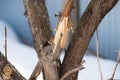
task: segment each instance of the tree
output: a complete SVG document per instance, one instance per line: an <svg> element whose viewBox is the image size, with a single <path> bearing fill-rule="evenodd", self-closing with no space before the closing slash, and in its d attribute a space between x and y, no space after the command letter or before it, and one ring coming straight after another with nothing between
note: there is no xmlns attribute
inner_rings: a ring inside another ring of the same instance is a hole
<svg viewBox="0 0 120 80"><path fill-rule="evenodd" d="M46 7L45 0L22 0L24 1L25 9L26 10L24 14L28 20L33 38L34 42L34 47L37 53L39 60L30 78L30 80L36 80L41 71L43 72L44 80L77 80L78 71L82 68L82 59L87 48L91 38L97 28L99 24L107 13L113 8L118 1L119 0L91 0L87 8L81 17L82 18L79 18L78 24L73 31L73 35L68 37L71 37L71 39L68 47L65 53L65 56L63 61L60 65L59 60L59 58L62 48L65 48L66 40L68 36L67 35L68 31L72 28L70 27L73 26L69 17L70 17L70 14L73 8L72 7L74 0L65 0L65 3L61 12L59 16L60 16L60 20L59 20L56 32L56 35L54 36L51 30L50 22L47 9ZM18 74L19 76L19 73L13 74L13 72L16 72L12 67L13 71L10 75L14 75ZM16 80L21 80L25 79L22 77L20 77ZM1 68L0 70L3 70L4 66L2 67L0 67ZM15 76L11 78L15 80ZM62 27L60 26L63 25ZM6 79L4 76L3 77Z"/></svg>

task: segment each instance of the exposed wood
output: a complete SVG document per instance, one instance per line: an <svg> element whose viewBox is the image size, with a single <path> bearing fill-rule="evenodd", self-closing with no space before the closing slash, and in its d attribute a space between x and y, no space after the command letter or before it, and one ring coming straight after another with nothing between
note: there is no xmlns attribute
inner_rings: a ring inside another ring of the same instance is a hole
<svg viewBox="0 0 120 80"><path fill-rule="evenodd" d="M61 50L61 47L58 43L56 50L58 50L58 52L55 52L55 54L52 53L54 48L55 48L52 43L53 43L53 36L52 32L50 28L50 23L49 18L46 7L45 2L45 0L24 0L25 8L26 10L25 14L28 19L31 31L33 36L34 42L34 46L38 55L40 58L42 63L44 76L44 80L59 80L59 76L57 68L59 64L58 62L59 54ZM74 36L67 51L67 53L63 62L61 69L61 75L62 75L70 70L75 68L81 61L85 51L94 32L98 25L105 15L113 7L117 1L117 0L116 1L110 0L112 1L104 0L92 0L83 16L82 17L79 22L79 27L78 25L75 31ZM68 17L72 9L73 1L75 0L66 0L65 6L63 7L62 12L62 17ZM74 74L68 78L65 79L67 80L76 80L77 78L77 73ZM39 75L37 71L36 71L37 67L34 71L37 72L35 74ZM32 76L35 77L35 76L36 75ZM57 54L58 56L56 56ZM58 42L59 44L59 41Z"/></svg>
<svg viewBox="0 0 120 80"><path fill-rule="evenodd" d="M10 62L6 60L6 56L5 58L4 56L0 51L0 80L26 80L17 70L16 68L15 70L15 68Z"/></svg>
<svg viewBox="0 0 120 80"><path fill-rule="evenodd" d="M61 75L65 75L63 74L70 70L75 68L82 60L85 52L89 44L90 40L99 24L104 17L115 5L118 1L119 0L91 0L87 8L82 16L79 21L79 23L76 29L75 28L75 32L71 41L70 46L69 46L67 51L65 55L65 57L62 64L61 69ZM77 72L73 74L64 80L77 80L77 78L78 72Z"/></svg>
<svg viewBox="0 0 120 80"><path fill-rule="evenodd" d="M24 0L25 9L26 9L25 13L24 14L28 20L32 34L34 42L34 46L39 58L39 60L30 78L30 80L36 80L41 71L43 71L44 76L44 80L59 80L60 77L59 72L59 67L60 67L58 59L59 59L61 48L65 48L65 43L67 42L66 37L67 39L66 34L69 30L66 30L66 27L70 27L68 25L69 20L64 21L67 22L66 26L62 29L60 34L59 35L60 38L59 38L54 47L53 38L53 34L51 30L49 18L45 2L45 0ZM79 25L76 28L73 36L67 51L62 65L61 66L61 76L63 76L62 80L63 79L68 80L77 80L77 78L78 70L82 68L77 68L82 61L82 59L92 36L97 27L106 14L112 9L117 2L119 0L91 0L91 1L83 15L80 19L79 21ZM15 67L11 65L1 53L0 54L0 79L7 80L26 80L15 68ZM74 0L66 0L65 6L63 7L62 12L62 19L61 17L60 21L65 18L68 17L69 19L70 12L71 12ZM55 54L54 51L53 51L55 48ZM60 29L60 27L57 28ZM61 34L62 32L62 36Z"/></svg>
<svg viewBox="0 0 120 80"><path fill-rule="evenodd" d="M55 44L53 51L53 56L55 60L57 60L56 64L57 63L58 63L59 60L58 60L60 56L61 50L64 48L68 48L66 47L70 44L69 43L71 37L70 34L71 36L71 27L72 27L74 26L69 24L71 24L69 18L69 13L71 12L73 3L72 4L72 0L70 1L71 0L67 1L69 0L65 0L65 4L64 4L61 17L56 28L56 32L54 40L54 46ZM69 41L67 41L68 39Z"/></svg>
<svg viewBox="0 0 120 80"><path fill-rule="evenodd" d="M56 30L55 39L54 37L54 42L55 46L53 50L53 54L56 56L54 57L58 59L60 55L61 49L67 49L69 45L69 43L71 39L72 35L72 31L73 25L68 16L66 17L63 16L61 20L60 20Z"/></svg>

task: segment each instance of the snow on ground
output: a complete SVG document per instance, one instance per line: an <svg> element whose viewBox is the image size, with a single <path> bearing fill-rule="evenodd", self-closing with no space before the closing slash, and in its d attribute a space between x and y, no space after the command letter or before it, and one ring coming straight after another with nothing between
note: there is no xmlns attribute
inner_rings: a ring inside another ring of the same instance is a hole
<svg viewBox="0 0 120 80"><path fill-rule="evenodd" d="M19 40L12 29L9 26L9 25L4 22L0 20L0 50L3 54L4 52L4 46L3 48L4 42L4 26L7 26L8 30L8 59L19 71L22 75L28 79L32 72L38 60L37 57L35 50L33 48L23 44L19 42ZM84 64L85 69L84 69L79 72L79 76L78 80L100 80L99 72L98 68L98 64L95 56L94 55L90 55L86 54L84 57L84 61L85 59L86 61ZM114 68L115 62L110 60L104 59L99 60L101 61L102 68L104 80L106 80L110 78ZM115 75L115 79L120 79L120 64L117 69L117 71ZM42 75L38 77L38 80L42 80ZM91 51L87 50L86 53L91 53ZM61 57L62 60L63 56L63 54Z"/></svg>
<svg viewBox="0 0 120 80"><path fill-rule="evenodd" d="M86 69L81 70L79 73L79 79L77 80L100 80L100 78L98 66L97 60L95 56L94 55L90 55L86 54L84 57L85 62L86 60L85 64L83 64L85 68ZM111 75L112 75L115 63L115 62L111 60L103 59L101 57L100 61L102 69L103 75L103 79L106 80L110 79ZM119 66L118 65L117 70L114 78L116 79L114 80L120 80L120 63ZM91 53L91 51L87 50L86 53Z"/></svg>

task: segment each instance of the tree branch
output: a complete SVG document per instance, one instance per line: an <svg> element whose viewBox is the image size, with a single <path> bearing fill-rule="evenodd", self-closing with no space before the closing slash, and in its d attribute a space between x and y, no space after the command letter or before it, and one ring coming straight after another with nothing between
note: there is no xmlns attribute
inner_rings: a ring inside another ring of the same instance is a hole
<svg viewBox="0 0 120 80"><path fill-rule="evenodd" d="M39 60L35 68L34 69L34 70L29 79L30 80L36 80L40 73L41 73L43 65L42 67L42 65L41 60Z"/></svg>
<svg viewBox="0 0 120 80"><path fill-rule="evenodd" d="M71 13L73 4L74 2L74 0L65 0L64 3L64 4L61 11L62 13L62 14L57 26L56 27L56 32L55 36L54 41L55 46L53 50L54 58L57 59L59 58L62 48L65 48L67 43L68 46L69 42L68 39L71 39L71 34L72 36L71 31L71 27L72 27L74 26L69 24L71 23L69 16L71 16L69 14Z"/></svg>
<svg viewBox="0 0 120 80"><path fill-rule="evenodd" d="M84 60L80 65L79 67L78 65L78 67L67 72L62 76L60 80L64 80L65 78L69 76L73 73L77 72L82 69L84 69L83 64L84 63L86 62Z"/></svg>
<svg viewBox="0 0 120 80"><path fill-rule="evenodd" d="M54 64L55 60L54 62L52 53L53 41L53 34L51 30L49 18L45 2L45 0L24 0L25 9L26 9L25 13L24 13L28 20L32 34L34 42L34 46L38 55L38 57L40 57L43 68L43 73L45 73L45 80L58 80L59 78L59 77L58 73L56 69L57 67L55 62ZM38 74L40 70L36 70L38 69L36 67L34 70L32 76L31 74L32 78L37 78L37 77L40 74ZM33 74L35 74L34 76ZM36 77L36 73L37 75Z"/></svg>
<svg viewBox="0 0 120 80"><path fill-rule="evenodd" d="M0 80L2 79L3 80L27 80L16 70L18 69L14 69L16 68L8 61L7 60L5 56L4 58L4 56L0 51Z"/></svg>
<svg viewBox="0 0 120 80"><path fill-rule="evenodd" d="M24 2L25 8L26 10L24 14L28 20L32 34L34 42L34 46L37 52L39 58L42 54L41 51L40 49L42 45L43 48L44 47L48 45L49 44L48 41L52 42L53 36L53 34L51 30L50 22L46 6L45 1L46 0L23 0Z"/></svg>
<svg viewBox="0 0 120 80"><path fill-rule="evenodd" d="M69 46L67 51L65 55L65 57L62 64L61 69L61 75L65 75L63 74L70 70L75 68L76 65L81 62L85 52L89 44L90 40L99 24L104 17L115 5L118 1L119 0L91 0L87 8L82 16L79 21L79 23L76 29L75 28L75 32L71 41L70 46ZM65 79L66 80L77 80L77 78L78 72L75 72L77 73L71 75L69 78Z"/></svg>

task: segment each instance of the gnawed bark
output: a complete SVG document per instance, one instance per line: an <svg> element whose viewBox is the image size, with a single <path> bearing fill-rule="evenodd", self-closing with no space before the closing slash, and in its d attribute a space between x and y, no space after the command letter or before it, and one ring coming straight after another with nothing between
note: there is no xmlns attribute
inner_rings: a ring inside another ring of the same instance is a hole
<svg viewBox="0 0 120 80"><path fill-rule="evenodd" d="M79 23L76 29L75 28L75 32L72 39L69 47L65 55L65 57L62 64L61 69L61 75L65 75L63 74L70 70L73 69L81 62L84 55L85 51L87 48L89 44L90 40L99 24L104 17L115 5L118 1L119 0L91 0L91 1L88 6L81 18L80 17ZM77 72L73 74L64 80L77 80L77 78L78 72Z"/></svg>
<svg viewBox="0 0 120 80"><path fill-rule="evenodd" d="M27 80L16 70L18 69L14 69L16 68L8 61L6 59L2 53L0 51L0 80Z"/></svg>

